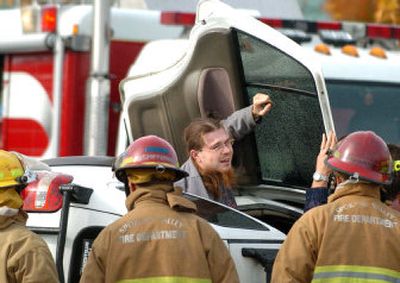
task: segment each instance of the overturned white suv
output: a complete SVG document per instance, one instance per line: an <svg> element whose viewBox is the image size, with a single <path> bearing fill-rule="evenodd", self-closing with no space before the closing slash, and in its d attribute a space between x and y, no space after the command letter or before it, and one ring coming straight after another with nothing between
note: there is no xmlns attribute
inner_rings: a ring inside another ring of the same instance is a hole
<svg viewBox="0 0 400 283"><path fill-rule="evenodd" d="M224 119L237 110L250 105L255 94L259 92L268 94L273 102L272 110L256 126L254 132L243 139L235 142L233 164L237 178L236 199L240 210L252 215L286 233L294 222L302 213L306 189L311 183L322 134L334 129L328 96L318 59L278 31L255 19L216 0L199 1L194 25L188 38L152 41L143 48L136 61L131 67L128 76L120 83L121 99L123 103L121 135L127 133L126 139L121 139L120 153L128 142L147 134L155 134L169 141L176 149L180 163L188 159L183 138L184 128L193 120L199 117L210 117ZM188 14L171 12L164 20L171 24L187 18Z"/></svg>

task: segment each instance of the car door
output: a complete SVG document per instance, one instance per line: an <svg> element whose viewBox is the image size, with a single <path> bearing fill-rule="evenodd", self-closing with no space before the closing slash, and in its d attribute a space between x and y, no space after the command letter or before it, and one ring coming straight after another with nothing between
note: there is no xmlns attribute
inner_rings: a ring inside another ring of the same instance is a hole
<svg viewBox="0 0 400 283"><path fill-rule="evenodd" d="M184 128L196 117L225 118L236 110L251 105L254 94L261 92L269 94L274 104L270 113L259 122L253 134L235 143L235 154L233 163L238 182L236 199L240 209L257 217L268 223L280 225L279 229L286 232L301 214L304 201L304 189L310 185L316 157L323 132L334 130L328 96L319 64L297 44L263 23L219 1L207 0L199 2L196 17L196 22L187 40L165 41L154 42L145 47L127 77L120 86L123 103L123 114L129 140L148 134L156 134L170 141L174 146L182 163L187 159L183 136ZM279 202L272 203L264 200Z"/></svg>
<svg viewBox="0 0 400 283"><path fill-rule="evenodd" d="M239 275L240 282L256 283L261 282L269 282L273 263L280 246L283 242L285 235L273 227L268 225L235 209L226 206L220 203L189 194L184 195L196 204L197 208L197 214L208 221L214 228L225 242L234 261Z"/></svg>

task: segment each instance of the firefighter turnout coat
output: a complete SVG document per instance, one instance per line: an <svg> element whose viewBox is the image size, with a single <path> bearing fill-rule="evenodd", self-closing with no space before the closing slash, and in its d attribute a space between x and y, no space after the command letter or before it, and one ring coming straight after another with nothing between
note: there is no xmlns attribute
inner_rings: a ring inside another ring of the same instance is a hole
<svg viewBox="0 0 400 283"><path fill-rule="evenodd" d="M98 282L189 282L194 283L219 282L234 283L239 281L235 266L225 245L211 226L203 219L193 214L196 209L195 204L183 197L180 189L174 188L170 185L155 185L147 188L138 188L127 197L126 204L129 212L125 216L105 228L94 241L93 247L80 281L89 283Z"/></svg>
<svg viewBox="0 0 400 283"><path fill-rule="evenodd" d="M39 282L48 283L59 282L55 264L51 254L47 245L38 235L28 230L25 226L27 216L25 212L20 211L17 215L11 216L0 215L0 282L5 283L30 282Z"/></svg>
<svg viewBox="0 0 400 283"><path fill-rule="evenodd" d="M311 209L306 213L294 224L278 254L273 267L272 282L278 283L293 282L367 282L400 282L400 213L383 204L380 200L380 186L362 182L352 183L348 181L343 184L339 185L334 194L329 197L328 204Z"/></svg>

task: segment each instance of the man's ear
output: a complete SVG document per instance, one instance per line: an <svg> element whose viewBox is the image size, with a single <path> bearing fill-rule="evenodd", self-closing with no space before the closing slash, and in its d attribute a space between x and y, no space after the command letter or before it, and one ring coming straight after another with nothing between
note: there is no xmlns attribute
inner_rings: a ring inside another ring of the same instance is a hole
<svg viewBox="0 0 400 283"><path fill-rule="evenodd" d="M136 185L134 183L130 182L129 181L129 186L130 192L134 192L136 189Z"/></svg>
<svg viewBox="0 0 400 283"><path fill-rule="evenodd" d="M193 160L197 162L199 158L199 151L193 149L191 150L190 151L190 156L192 159Z"/></svg>
<svg viewBox="0 0 400 283"><path fill-rule="evenodd" d="M337 185L338 185L343 182L345 181L343 177L339 175L335 175Z"/></svg>

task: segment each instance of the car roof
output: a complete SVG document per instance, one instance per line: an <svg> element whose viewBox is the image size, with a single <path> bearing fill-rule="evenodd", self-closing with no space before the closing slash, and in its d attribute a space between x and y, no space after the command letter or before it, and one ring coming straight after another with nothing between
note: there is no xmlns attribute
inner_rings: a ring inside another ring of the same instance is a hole
<svg viewBox="0 0 400 283"><path fill-rule="evenodd" d="M59 157L50 159L46 159L42 161L48 165L53 167L56 166L72 165L89 166L104 166L111 167L113 164L115 159L114 157L106 156L70 156L66 157Z"/></svg>

